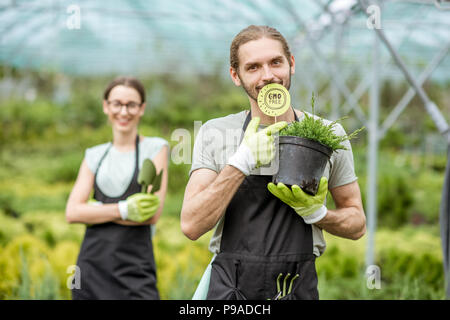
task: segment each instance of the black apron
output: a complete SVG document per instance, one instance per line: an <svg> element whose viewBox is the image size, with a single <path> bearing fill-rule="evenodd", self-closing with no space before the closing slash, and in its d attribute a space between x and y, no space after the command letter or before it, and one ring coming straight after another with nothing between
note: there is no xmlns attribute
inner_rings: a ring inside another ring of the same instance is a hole
<svg viewBox="0 0 450 320"><path fill-rule="evenodd" d="M277 278L282 272L282 280L290 273L286 287L290 285L290 281L296 274L300 275L292 283L292 291L282 299L318 299L317 278L313 248L312 228L289 206L270 193L267 188L267 184L272 181L272 176L251 175L246 177L229 204L225 213L220 249L212 264L210 283L207 299L217 299L238 300L242 299L257 300L265 300L275 298L278 292L277 287ZM251 118L250 111L242 128L244 132ZM294 113L297 122L299 117Z"/></svg>
<svg viewBox="0 0 450 320"><path fill-rule="evenodd" d="M106 299L110 300L147 299L159 299L159 294L156 287L156 271L151 238L150 226L124 226L110 222L87 227L85 235L78 258L77 264L81 273L81 289L72 288L72 300L89 300ZM94 199L103 203L116 203L121 200L125 200L130 195L141 192L141 188L137 181L139 169L139 136L137 136L135 154L136 159L134 172L131 182L124 194L118 197L112 198L103 194L96 182L98 170L110 147L106 151L102 157L95 173L94 192Z"/></svg>

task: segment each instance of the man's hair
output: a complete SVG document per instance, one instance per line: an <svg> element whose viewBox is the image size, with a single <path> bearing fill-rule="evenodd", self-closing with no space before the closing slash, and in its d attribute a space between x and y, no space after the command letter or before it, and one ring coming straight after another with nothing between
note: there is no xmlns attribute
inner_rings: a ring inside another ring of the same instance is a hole
<svg viewBox="0 0 450 320"><path fill-rule="evenodd" d="M239 65L239 58L238 54L240 46L246 43L254 40L258 40L265 37L271 39L280 41L282 45L284 53L290 65L291 65L291 59L290 61L291 53L288 44L286 40L280 32L274 28L267 26L261 26L251 25L246 28L242 30L236 35L231 44L230 51L230 65L234 70L238 71Z"/></svg>
<svg viewBox="0 0 450 320"><path fill-rule="evenodd" d="M108 100L109 96L110 93L113 88L119 85L121 85L135 89L139 94L141 99L141 103L145 103L145 89L142 83L137 79L133 77L129 77L121 76L114 79L114 80L110 82L104 92L104 100Z"/></svg>

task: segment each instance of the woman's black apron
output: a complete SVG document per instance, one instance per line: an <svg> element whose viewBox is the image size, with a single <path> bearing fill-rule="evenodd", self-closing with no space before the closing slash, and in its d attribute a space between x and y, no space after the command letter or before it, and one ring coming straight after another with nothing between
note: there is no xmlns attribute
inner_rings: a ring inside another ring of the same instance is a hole
<svg viewBox="0 0 450 320"><path fill-rule="evenodd" d="M313 247L312 227L306 223L293 209L270 193L267 188L267 184L272 181L272 176L251 175L246 177L229 204L225 213L220 249L212 264L210 283L207 299L221 299L238 300L242 299L257 300L273 299L278 294L277 285L277 278L282 272L281 284L287 274L290 273L286 287L296 274L300 275L292 283L292 292L282 299L318 299L317 280ZM251 118L250 111L244 123L243 131L245 131Z"/></svg>
<svg viewBox="0 0 450 320"><path fill-rule="evenodd" d="M151 238L150 226L124 226L111 222L98 224L87 227L85 235L78 258L77 265L81 273L81 289L72 288L72 299L76 300L85 299L89 300L106 299L122 300L135 299L159 299L159 294L156 287L156 271ZM107 149L100 161L95 174L94 193L94 199L103 203L115 203L141 191L141 187L137 182L139 167L139 136L137 136L135 154L136 159L134 172L131 182L124 194L118 197L112 198L103 194L96 182L97 173L100 166L111 146Z"/></svg>

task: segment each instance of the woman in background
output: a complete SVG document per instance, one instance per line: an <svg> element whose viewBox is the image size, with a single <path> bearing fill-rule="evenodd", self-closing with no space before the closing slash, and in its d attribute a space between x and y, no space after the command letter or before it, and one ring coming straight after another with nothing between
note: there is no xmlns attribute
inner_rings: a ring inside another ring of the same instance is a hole
<svg viewBox="0 0 450 320"><path fill-rule="evenodd" d="M74 186L67 203L66 218L69 223L83 223L88 224L77 262L81 287L72 289L72 299L160 299L156 284L156 267L154 259L150 225L154 225L158 220L162 211L167 188L168 174L168 144L166 140L156 137L143 137L138 134L138 126L145 109L145 89L138 79L128 77L119 77L110 83L104 92L103 109L112 127L112 141L87 149ZM157 173L163 171L160 190L153 194L141 193L141 186L136 182L143 160L149 157L154 163ZM93 190L95 202L88 201Z"/></svg>

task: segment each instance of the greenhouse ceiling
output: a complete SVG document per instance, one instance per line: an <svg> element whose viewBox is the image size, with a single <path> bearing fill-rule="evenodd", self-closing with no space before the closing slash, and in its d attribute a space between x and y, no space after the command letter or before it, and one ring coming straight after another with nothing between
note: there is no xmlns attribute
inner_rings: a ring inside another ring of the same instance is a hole
<svg viewBox="0 0 450 320"><path fill-rule="evenodd" d="M32 1L0 0L0 65L73 74L94 75L114 73L141 74L185 72L208 73L224 70L228 65L230 43L235 35L243 28L251 24L274 26L288 39L300 70L304 67L312 73L310 60L318 58L307 42L313 41L322 54L324 60L336 62L339 58L339 68L352 72L363 72L369 68L375 34L368 24L369 15L356 0L336 0L332 1L300 0L176 0L172 1L152 0L122 0L102 1L72 0L68 1L46 0ZM410 68L418 74L441 49L450 43L450 5L443 0L419 1L391 1L365 2L380 7L379 23L389 40ZM447 55L431 78L448 81L450 62ZM380 53L385 76L398 74L396 69L389 67L392 62L388 51L383 48Z"/></svg>

